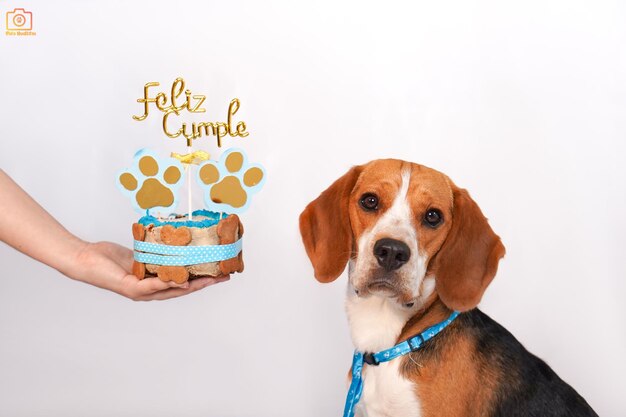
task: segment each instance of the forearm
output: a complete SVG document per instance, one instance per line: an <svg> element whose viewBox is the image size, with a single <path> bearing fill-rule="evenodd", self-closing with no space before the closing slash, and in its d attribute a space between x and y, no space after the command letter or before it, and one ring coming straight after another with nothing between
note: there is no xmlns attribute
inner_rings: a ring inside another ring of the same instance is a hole
<svg viewBox="0 0 626 417"><path fill-rule="evenodd" d="M228 276L199 278L190 283L178 284L172 281L166 283L158 278L139 279L130 273L134 255L128 248L109 242L88 243L78 238L69 232L35 201L0 168L0 240L27 255L56 269L68 277L113 291L134 300L161 300L185 295L210 285L228 280Z"/></svg>
<svg viewBox="0 0 626 417"><path fill-rule="evenodd" d="M69 232L35 201L0 168L0 239L17 250L70 276L75 265L75 259L85 245L85 243Z"/></svg>

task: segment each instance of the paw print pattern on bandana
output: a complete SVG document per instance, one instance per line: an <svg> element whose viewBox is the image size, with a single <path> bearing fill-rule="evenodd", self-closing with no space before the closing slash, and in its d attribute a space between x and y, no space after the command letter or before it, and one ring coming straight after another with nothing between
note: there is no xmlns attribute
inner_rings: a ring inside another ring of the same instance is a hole
<svg viewBox="0 0 626 417"><path fill-rule="evenodd" d="M207 208L216 212L241 213L247 209L250 203L252 195L261 189L265 181L266 174L264 169L261 165L248 163L244 150L232 148L222 154L219 161L208 161L199 166L197 178L198 182L205 192L204 198Z"/></svg>
<svg viewBox="0 0 626 417"><path fill-rule="evenodd" d="M155 153L147 149L143 149L135 154L132 168L119 172L117 184L123 193L129 196L136 210L142 212L151 209L173 209L177 203L177 192L182 182L184 170L182 164L174 158L161 158Z"/></svg>

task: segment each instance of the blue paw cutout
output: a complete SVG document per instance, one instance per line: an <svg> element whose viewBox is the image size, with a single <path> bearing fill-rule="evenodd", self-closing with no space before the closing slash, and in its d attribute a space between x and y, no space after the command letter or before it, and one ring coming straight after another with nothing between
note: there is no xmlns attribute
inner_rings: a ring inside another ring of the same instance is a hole
<svg viewBox="0 0 626 417"><path fill-rule="evenodd" d="M151 209L158 209L169 210L175 208L178 202L178 190L183 181L185 171L181 163L173 158L161 158L154 152L148 149L142 149L135 154L132 167L120 172L117 177L117 184L121 191L130 198L135 209L141 213Z"/></svg>
<svg viewBox="0 0 626 417"><path fill-rule="evenodd" d="M222 154L219 161L208 160L199 166L197 177L198 182L204 191L205 204L208 209L218 212L234 213L238 214L246 211L250 204L252 195L259 191L264 184L266 176L264 168L258 164L250 164L244 151L240 149L232 148Z"/></svg>

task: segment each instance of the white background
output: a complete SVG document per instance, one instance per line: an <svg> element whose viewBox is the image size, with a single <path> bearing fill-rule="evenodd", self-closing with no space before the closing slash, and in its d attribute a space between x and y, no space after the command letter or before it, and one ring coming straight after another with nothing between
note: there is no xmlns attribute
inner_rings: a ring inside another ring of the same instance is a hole
<svg viewBox="0 0 626 417"><path fill-rule="evenodd" d="M622 1L424 1L399 4L263 2L98 2L0 2L0 166L69 229L84 239L131 243L130 225L138 217L114 185L116 172L129 165L135 150L148 146L163 152L184 151L183 140L164 137L156 111L144 122L133 121L144 82L159 81L165 91L179 75L194 92L208 95L204 120L224 120L229 99L241 98L240 117L248 123L249 139L225 140L226 147L240 145L268 170L268 181L244 217L246 271L229 282L177 300L137 304L115 294L72 281L5 246L0 246L0 416L337 416L341 411L352 348L343 309L345 276L329 286L316 283L298 236L297 217L305 205L352 165L381 157L396 157L438 168L471 192L507 246L507 255L482 304L482 309L510 330L527 348L545 360L603 416L626 416L623 396L626 343L626 261L626 169L623 162L626 149L626 7ZM5 37L4 12L21 6L33 12L35 38ZM217 156L213 138L195 142Z"/></svg>

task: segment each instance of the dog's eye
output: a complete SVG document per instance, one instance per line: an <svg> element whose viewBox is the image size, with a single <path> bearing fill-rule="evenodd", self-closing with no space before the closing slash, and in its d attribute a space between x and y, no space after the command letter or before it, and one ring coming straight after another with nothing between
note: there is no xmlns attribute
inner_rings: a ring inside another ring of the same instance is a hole
<svg viewBox="0 0 626 417"><path fill-rule="evenodd" d="M428 226L434 228L438 226L442 221L443 219L442 215L440 211L436 209L429 209L424 216L424 223Z"/></svg>
<svg viewBox="0 0 626 417"><path fill-rule="evenodd" d="M379 201L377 196L371 193L367 193L362 196L360 200L360 204L363 209L367 211L373 211L378 209L378 205Z"/></svg>

